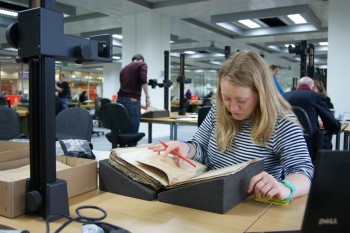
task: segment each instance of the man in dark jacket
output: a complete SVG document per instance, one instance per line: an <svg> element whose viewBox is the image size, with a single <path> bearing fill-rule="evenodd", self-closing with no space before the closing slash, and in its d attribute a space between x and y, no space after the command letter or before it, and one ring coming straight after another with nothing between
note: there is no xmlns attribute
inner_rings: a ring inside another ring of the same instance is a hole
<svg viewBox="0 0 350 233"><path fill-rule="evenodd" d="M298 85L296 90L289 92L283 94L284 98L293 106L297 106L300 107L306 111L308 115L311 122L314 134L313 135L313 153L316 153L319 134L320 124L322 124L324 128L327 132L324 136L324 139L322 149L332 149L331 141L333 133L339 132L341 126L340 122L336 120L333 114L328 107L326 101L326 97L319 93L313 92L314 86L314 80L309 77L303 77L298 81ZM310 156L314 156L314 154Z"/></svg>

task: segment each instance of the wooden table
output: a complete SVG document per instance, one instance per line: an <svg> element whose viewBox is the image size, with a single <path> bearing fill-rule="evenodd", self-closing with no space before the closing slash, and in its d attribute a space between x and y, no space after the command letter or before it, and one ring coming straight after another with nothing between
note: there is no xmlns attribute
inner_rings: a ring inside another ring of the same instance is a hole
<svg viewBox="0 0 350 233"><path fill-rule="evenodd" d="M168 233L173 233L214 232L231 233L240 232L244 232L248 229L269 209L271 205L266 203L257 202L249 198L233 208L225 214L219 214L183 207L155 201L147 201L96 190L69 199L71 217L76 217L75 210L78 206L87 205L93 205L98 206L106 210L108 215L104 221L124 228L134 233L140 232L145 233L163 232ZM31 232L45 232L45 221L40 217L35 217L23 215L13 219L0 217L0 223L18 229L25 229ZM77 223L72 223L61 232L81 232L81 224ZM50 232L53 232L66 221L62 219L54 222L50 223ZM275 225L270 225L272 230ZM89 212L83 212L87 215ZM289 209L285 208L286 212Z"/></svg>
<svg viewBox="0 0 350 233"><path fill-rule="evenodd" d="M169 124L170 126L170 140L177 140L177 126L180 125L188 125L197 126L198 119L196 118L190 119L186 116L182 117L177 116L179 115L171 114L170 117L152 118L147 118L141 117L141 122L148 123L148 143L152 143L152 124L156 123L157 124Z"/></svg>
<svg viewBox="0 0 350 233"><path fill-rule="evenodd" d="M344 137L343 150L348 150L350 149L349 146L349 139L350 129L350 125L347 125L343 132L344 132Z"/></svg>
<svg viewBox="0 0 350 233"><path fill-rule="evenodd" d="M286 206L277 205L273 205L253 224L246 232L256 232L275 231L298 230L302 229L301 228L307 200L307 196L303 196L295 199L291 201L290 205Z"/></svg>
<svg viewBox="0 0 350 233"><path fill-rule="evenodd" d="M28 128L29 124L29 111L28 109L24 110L26 109L18 109L16 110L20 118L20 131L21 133L26 135L27 137L29 134L29 129L28 131L29 127Z"/></svg>

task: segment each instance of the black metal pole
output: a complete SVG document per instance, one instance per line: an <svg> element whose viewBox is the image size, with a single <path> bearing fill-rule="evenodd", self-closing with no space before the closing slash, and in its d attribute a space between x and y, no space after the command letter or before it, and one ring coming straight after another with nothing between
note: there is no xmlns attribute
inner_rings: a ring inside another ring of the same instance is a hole
<svg viewBox="0 0 350 233"><path fill-rule="evenodd" d="M307 70L307 76L311 77L309 78L314 78L315 74L314 76L314 46L313 44L309 44L308 47L308 54L309 54Z"/></svg>
<svg viewBox="0 0 350 233"><path fill-rule="evenodd" d="M164 51L164 79L163 84L164 82L164 109L168 111L169 111L169 85L168 87L169 79L169 51Z"/></svg>
<svg viewBox="0 0 350 233"><path fill-rule="evenodd" d="M184 92L185 74L184 69L185 59L185 55L186 54L182 53L180 55L180 73L179 77L180 91L180 102L179 109L178 111L179 115L185 115L184 102Z"/></svg>

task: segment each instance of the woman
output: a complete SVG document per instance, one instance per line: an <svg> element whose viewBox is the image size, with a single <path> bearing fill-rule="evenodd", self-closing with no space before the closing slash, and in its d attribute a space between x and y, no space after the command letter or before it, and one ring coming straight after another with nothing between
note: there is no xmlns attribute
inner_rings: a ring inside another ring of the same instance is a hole
<svg viewBox="0 0 350 233"><path fill-rule="evenodd" d="M258 158L264 158L264 171L255 176L251 179L247 192L254 192L254 195L269 199L273 197L280 200L288 199L307 194L309 190L313 173L313 166L310 159L302 131L290 106L278 92L271 77L268 65L258 53L251 51L240 51L227 60L218 72L218 79L217 106L213 106L206 118L197 131L192 140L184 142L170 141L167 148L161 145L155 145L148 147L157 152L164 151L164 156L177 149L183 155L207 165L209 169L216 169ZM177 160L180 166L181 160Z"/></svg>
<svg viewBox="0 0 350 233"><path fill-rule="evenodd" d="M84 90L79 97L79 102L83 104L86 103L84 102L88 100L87 94L87 91Z"/></svg>
<svg viewBox="0 0 350 233"><path fill-rule="evenodd" d="M328 97L327 93L324 86L322 82L318 80L314 80L314 91L322 94L325 96L326 96L327 105L329 109L334 109L334 106L330 99L330 97Z"/></svg>

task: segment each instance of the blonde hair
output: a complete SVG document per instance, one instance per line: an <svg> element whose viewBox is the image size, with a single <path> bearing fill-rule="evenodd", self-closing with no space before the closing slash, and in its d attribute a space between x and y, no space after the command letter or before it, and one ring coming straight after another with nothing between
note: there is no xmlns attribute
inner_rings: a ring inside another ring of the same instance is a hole
<svg viewBox="0 0 350 233"><path fill-rule="evenodd" d="M216 116L217 120L216 137L218 149L223 152L229 146L231 142L236 136L241 126L241 121L235 120L225 106L222 97L221 92L220 81L223 79L229 80L230 84L249 88L258 94L259 101L257 106L251 117L252 117L252 129L251 136L254 143L264 146L273 133L276 122L280 118L286 117L286 114L292 112L290 105L279 93L271 77L270 71L269 67L263 58L257 53L253 51L240 51L226 61L218 71L218 79L217 112Z"/></svg>
<svg viewBox="0 0 350 233"><path fill-rule="evenodd" d="M314 85L318 90L318 92L326 96L327 96L327 93L324 86L323 82L322 82L319 80L314 80Z"/></svg>

